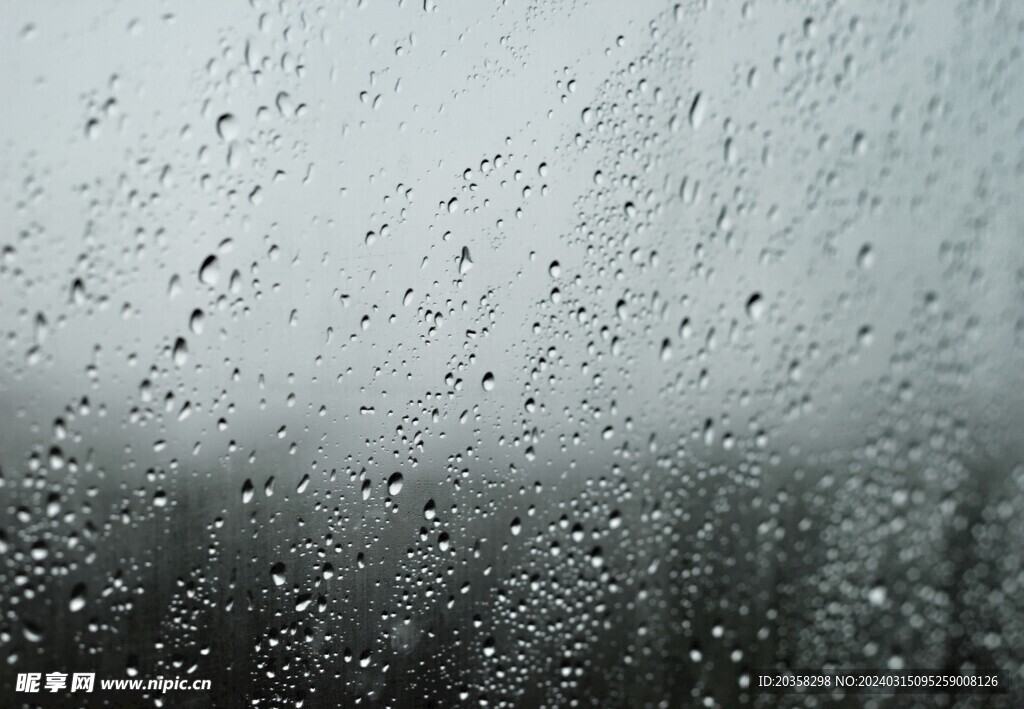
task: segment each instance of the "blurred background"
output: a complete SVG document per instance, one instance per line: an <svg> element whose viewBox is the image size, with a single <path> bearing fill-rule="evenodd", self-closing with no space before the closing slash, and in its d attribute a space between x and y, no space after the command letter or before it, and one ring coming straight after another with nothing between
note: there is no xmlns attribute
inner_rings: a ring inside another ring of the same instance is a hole
<svg viewBox="0 0 1024 709"><path fill-rule="evenodd" d="M1008 1L611 1L96 2L4 4L0 14L0 314L0 705L31 706L73 699L14 692L18 672L94 672L101 677L210 678L212 692L75 694L74 706L442 707L1020 706L1024 701L1024 95L1021 70L1024 5ZM1001 669L1012 683L1003 697L757 696L749 688L756 668Z"/></svg>

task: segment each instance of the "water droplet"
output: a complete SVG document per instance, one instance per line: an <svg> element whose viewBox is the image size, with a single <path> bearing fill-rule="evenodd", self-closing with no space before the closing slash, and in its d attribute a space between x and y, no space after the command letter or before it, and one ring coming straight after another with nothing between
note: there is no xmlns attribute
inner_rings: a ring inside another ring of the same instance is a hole
<svg viewBox="0 0 1024 709"><path fill-rule="evenodd" d="M230 142L238 138L239 132L239 125L238 121L232 113L224 113L217 119L216 128L218 135L222 140Z"/></svg>
<svg viewBox="0 0 1024 709"><path fill-rule="evenodd" d="M860 156L864 155L867 151L867 140L863 132L857 132L854 137L852 146L852 150L855 155Z"/></svg>
<svg viewBox="0 0 1024 709"><path fill-rule="evenodd" d="M204 314L202 310L196 308L190 316L189 326L192 333L196 335L202 334L204 327Z"/></svg>
<svg viewBox="0 0 1024 709"><path fill-rule="evenodd" d="M871 244L867 243L863 245L858 253L857 259L857 263L860 268L865 270L869 269L874 265L875 257L873 249Z"/></svg>
<svg viewBox="0 0 1024 709"><path fill-rule="evenodd" d="M468 247L464 246L461 251L458 266L460 275L465 275L473 267L474 263L471 258Z"/></svg>
<svg viewBox="0 0 1024 709"><path fill-rule="evenodd" d="M242 500L243 504L248 504L252 499L254 495L254 486L251 479L246 479L242 487Z"/></svg>
<svg viewBox="0 0 1024 709"><path fill-rule="evenodd" d="M22 629L23 635L28 642L39 643L44 639L44 634L42 630L32 622L26 622Z"/></svg>
<svg viewBox="0 0 1024 709"><path fill-rule="evenodd" d="M765 307L764 301L760 293L756 292L750 296L746 303L746 310L747 314L752 320L757 321L761 320L764 317Z"/></svg>
<svg viewBox="0 0 1024 709"><path fill-rule="evenodd" d="M204 284L210 286L215 286L219 280L220 270L219 260L216 256L210 255L202 263L199 270L199 280Z"/></svg>
<svg viewBox="0 0 1024 709"><path fill-rule="evenodd" d="M860 327L857 334L857 340L861 347L870 347L874 340L874 336L872 328L868 325Z"/></svg>
<svg viewBox="0 0 1024 709"><path fill-rule="evenodd" d="M388 480L388 491L390 495L397 496L402 490L404 480L403 475L399 472L394 472Z"/></svg>
<svg viewBox="0 0 1024 709"><path fill-rule="evenodd" d="M187 362L188 356L188 348L187 343L182 337L178 337L175 342L172 355L175 366L182 367Z"/></svg>
<svg viewBox="0 0 1024 709"><path fill-rule="evenodd" d="M72 613L82 610L86 604L86 587L84 583L77 583L72 590L69 604L69 608Z"/></svg>
<svg viewBox="0 0 1024 709"><path fill-rule="evenodd" d="M286 576L285 578L286 567L283 562L276 562L271 568L271 577L275 586L283 586L286 582Z"/></svg>
<svg viewBox="0 0 1024 709"><path fill-rule="evenodd" d="M707 107L707 102L703 93L698 92L693 99L689 113L689 123L695 130L700 128L705 119Z"/></svg>

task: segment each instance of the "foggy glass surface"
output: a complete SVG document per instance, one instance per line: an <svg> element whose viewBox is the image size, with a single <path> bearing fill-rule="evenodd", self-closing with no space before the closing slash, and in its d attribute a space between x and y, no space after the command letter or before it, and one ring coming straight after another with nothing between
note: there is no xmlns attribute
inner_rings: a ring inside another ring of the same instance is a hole
<svg viewBox="0 0 1024 709"><path fill-rule="evenodd" d="M1009 696L875 698L875 706L1020 706L1024 701L1024 173L1023 3L1012 2L543 1L228 2L3 3L0 15L0 329L3 339L0 393L0 706L52 705L53 697L15 693L17 672L90 671L102 676L210 678L211 692L76 694L87 706L428 706L602 707L861 706L862 699L754 696L749 685L756 668L1000 668L1014 681Z"/></svg>

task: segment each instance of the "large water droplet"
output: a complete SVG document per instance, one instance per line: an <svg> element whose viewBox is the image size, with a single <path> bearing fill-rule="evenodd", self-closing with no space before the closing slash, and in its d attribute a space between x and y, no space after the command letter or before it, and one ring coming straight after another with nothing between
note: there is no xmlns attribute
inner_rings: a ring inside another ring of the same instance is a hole
<svg viewBox="0 0 1024 709"><path fill-rule="evenodd" d="M859 267L866 270L871 268L874 264L875 260L875 256L871 244L865 243L858 252L857 263Z"/></svg>
<svg viewBox="0 0 1024 709"><path fill-rule="evenodd" d="M224 113L217 119L216 128L218 135L221 139L229 142L237 139L240 130L238 121L234 115L230 113Z"/></svg>
<svg viewBox="0 0 1024 709"><path fill-rule="evenodd" d="M403 486L404 478L400 472L394 472L388 480L388 490L390 495L395 496L401 492Z"/></svg>
<svg viewBox="0 0 1024 709"><path fill-rule="evenodd" d="M276 562L271 568L271 577L275 586L283 586L286 582L286 576L285 578L286 567L283 562Z"/></svg>
<svg viewBox="0 0 1024 709"><path fill-rule="evenodd" d="M202 263L199 270L199 280L204 284L210 286L215 286L219 279L220 269L219 262L216 256L210 255Z"/></svg>
<svg viewBox="0 0 1024 709"><path fill-rule="evenodd" d="M204 327L204 322L205 318L202 310L196 308L190 317L189 326L192 333L196 335L202 334Z"/></svg>
<svg viewBox="0 0 1024 709"><path fill-rule="evenodd" d="M184 366L188 358L188 348L187 343L184 338L178 337L175 342L173 349L173 360L175 365L179 367Z"/></svg>

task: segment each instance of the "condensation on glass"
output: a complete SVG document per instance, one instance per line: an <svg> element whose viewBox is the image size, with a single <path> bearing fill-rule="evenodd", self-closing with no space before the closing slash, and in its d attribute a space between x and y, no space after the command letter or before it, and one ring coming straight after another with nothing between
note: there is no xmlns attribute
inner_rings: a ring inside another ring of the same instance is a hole
<svg viewBox="0 0 1024 709"><path fill-rule="evenodd" d="M167 706L721 706L772 704L748 691L754 669L767 667L1002 668L1016 681L1006 705L1024 702L1024 247L1024 4L1012 2L612 2L249 2L7 3L0 10L0 354L0 705L43 701L13 692L17 672L92 671L99 677L209 677L212 692L89 696L81 702Z"/></svg>

